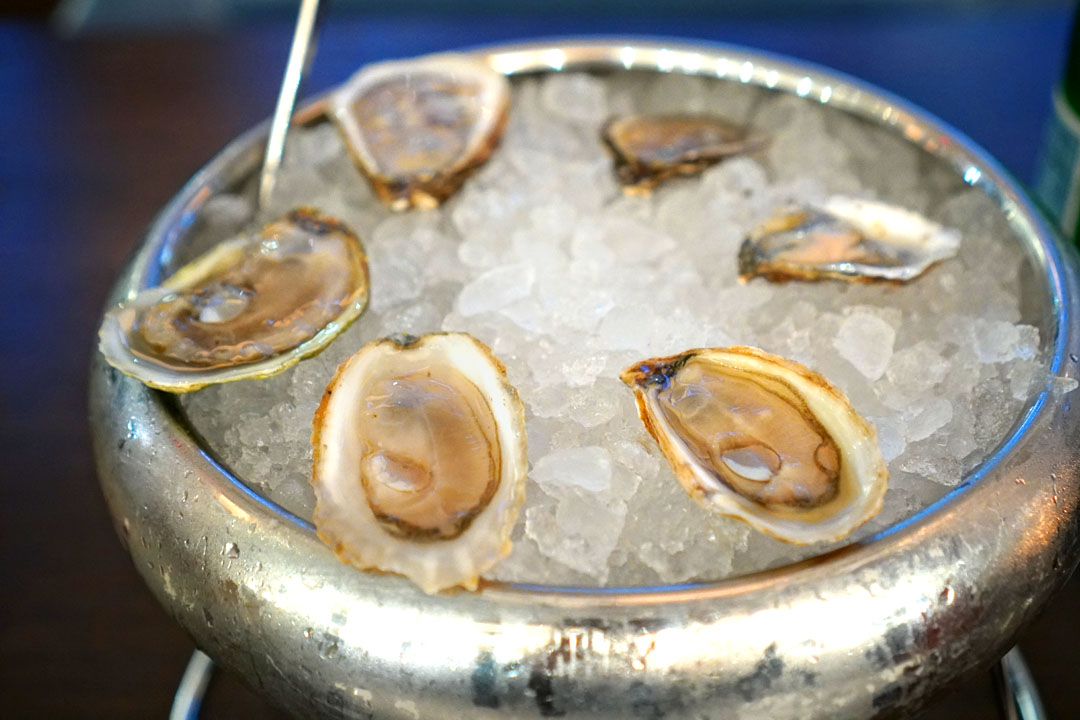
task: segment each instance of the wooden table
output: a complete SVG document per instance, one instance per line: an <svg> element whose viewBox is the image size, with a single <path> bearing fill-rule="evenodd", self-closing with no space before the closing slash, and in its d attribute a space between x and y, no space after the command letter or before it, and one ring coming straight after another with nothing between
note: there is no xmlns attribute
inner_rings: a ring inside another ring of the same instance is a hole
<svg viewBox="0 0 1080 720"><path fill-rule="evenodd" d="M275 22L225 36L173 36L60 41L34 25L0 24L0 338L0 422L5 486L0 511L0 623L0 717L163 717L193 646L144 589L112 529L96 483L86 425L85 374L106 289L154 213L206 159L242 130L269 114L290 31L286 22ZM620 19L536 17L451 19L418 16L330 19L311 87L326 87L371 59L532 35L645 32L734 41L818 60L878 82L954 122L1004 160L1022 178L1027 178L1064 46L1066 6L1052 3L1034 8L929 16L894 11L881 16L796 17L783 20L625 17ZM1080 704L1074 692L1080 655L1080 633L1073 609L1080 606L1080 583L1074 582L1021 641L1053 717L1080 717ZM271 717L277 714L232 677L217 675L202 716L212 718ZM978 678L929 710L928 718L993 718L989 680Z"/></svg>

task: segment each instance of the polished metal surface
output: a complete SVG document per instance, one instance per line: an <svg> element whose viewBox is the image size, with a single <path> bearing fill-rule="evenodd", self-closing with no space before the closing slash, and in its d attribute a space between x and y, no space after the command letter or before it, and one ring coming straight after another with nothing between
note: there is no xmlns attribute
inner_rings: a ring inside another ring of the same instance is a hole
<svg viewBox="0 0 1080 720"><path fill-rule="evenodd" d="M169 398L95 361L91 373L91 413L99 475L119 533L151 590L212 658L242 675L270 698L299 715L354 718L466 718L533 717L600 718L858 718L912 711L959 677L994 663L1070 573L1078 561L1077 506L1080 501L1080 414L1071 406L1072 396L1046 391L1035 399L1010 438L962 485L928 509L877 537L795 565L711 584L597 591L487 584L477 592L426 596L404 579L358 572L339 563L306 524L253 493L214 462ZM886 127L944 159L968 182L997 200L1036 269L1028 291L1057 375L1078 376L1080 348L1078 281L1074 251L1062 247L999 166L959 133L907 104L851 78L796 62L725 46L691 46L638 41L534 44L485 51L493 66L506 73L621 67L728 77L829 103ZM115 291L114 300L154 281L202 202L257 172L265 126L238 138L190 182L161 213Z"/></svg>
<svg viewBox="0 0 1080 720"><path fill-rule="evenodd" d="M270 205L278 171L282 161L288 131L291 124L296 98L303 83L304 76L312 61L316 50L318 31L325 13L320 11L319 0L302 0L299 11L285 71L271 123L260 178L258 194L259 207L264 208Z"/></svg>

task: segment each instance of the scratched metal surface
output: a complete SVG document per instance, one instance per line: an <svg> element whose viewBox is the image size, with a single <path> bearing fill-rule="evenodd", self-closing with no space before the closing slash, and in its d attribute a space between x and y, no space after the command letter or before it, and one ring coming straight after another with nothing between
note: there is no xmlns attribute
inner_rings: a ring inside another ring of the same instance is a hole
<svg viewBox="0 0 1080 720"><path fill-rule="evenodd" d="M596 592L489 585L478 593L428 597L400 578L359 573L338 563L304 524L265 502L214 464L166 397L95 362L91 372L91 413L99 475L117 528L149 588L204 649L280 705L300 715L360 718L531 717L866 717L912 711L954 680L996 660L1077 564L1078 449L1073 442L1080 424L1067 396L1041 395L995 463L936 506L889 533L798 565L714 584L661 589ZM1079 353L1076 259L1058 246L1024 199L993 162L954 131L904 103L847 78L771 56L724 47L667 46L634 40L632 66L680 72L715 71L721 58L754 83L793 93L801 78L811 77L811 94L828 87L832 104L889 126L953 164L959 174L978 169L977 184L999 202L1039 272L1033 291L1061 374L1078 375L1070 355ZM155 276L166 249L183 240L185 222L214 189L233 184L257 167L261 129L236 140L166 207L114 291L115 297ZM506 72L625 66L628 56L622 43L563 44L491 50L491 62Z"/></svg>

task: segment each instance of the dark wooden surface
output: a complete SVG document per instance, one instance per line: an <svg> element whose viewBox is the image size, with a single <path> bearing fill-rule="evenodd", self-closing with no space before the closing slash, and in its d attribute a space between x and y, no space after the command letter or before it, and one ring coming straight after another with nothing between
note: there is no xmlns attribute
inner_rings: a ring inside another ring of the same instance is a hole
<svg viewBox="0 0 1080 720"><path fill-rule="evenodd" d="M111 281L154 213L204 161L236 134L269 113L290 29L278 23L220 37L156 37L58 41L39 26L0 23L0 375L0 423L4 484L0 518L0 717L163 718L192 647L188 638L152 600L114 535L94 476L86 422L85 373L102 302ZM702 28L686 18L647 27L643 21L602 26L609 31L648 31L737 41L806 56L876 80L940 113L990 147L1021 177L1027 177L1061 56L1066 12L1053 4L1031 13L992 18L894 19L858 37L848 32L866 20L815 21L801 33L792 24L745 21ZM369 59L532 34L600 31L600 22L561 25L549 19L471 25L418 18L395 21L383 17L363 26L340 22L325 37L313 87L329 85ZM1021 641L1054 718L1080 717L1077 698L1080 584L1073 582ZM216 676L203 718L273 717L277 714L233 677ZM987 718L995 714L989 682L981 676L932 707L927 718ZM909 52L908 77L896 52Z"/></svg>

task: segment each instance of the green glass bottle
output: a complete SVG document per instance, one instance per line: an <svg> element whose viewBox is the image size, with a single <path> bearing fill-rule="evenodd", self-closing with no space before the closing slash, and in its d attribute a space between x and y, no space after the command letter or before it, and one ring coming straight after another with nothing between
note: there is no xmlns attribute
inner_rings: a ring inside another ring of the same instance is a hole
<svg viewBox="0 0 1080 720"><path fill-rule="evenodd" d="M1044 142L1035 182L1035 193L1051 217L1058 222L1065 236L1076 241L1080 240L1080 11L1074 20L1063 81L1053 92L1053 112Z"/></svg>

